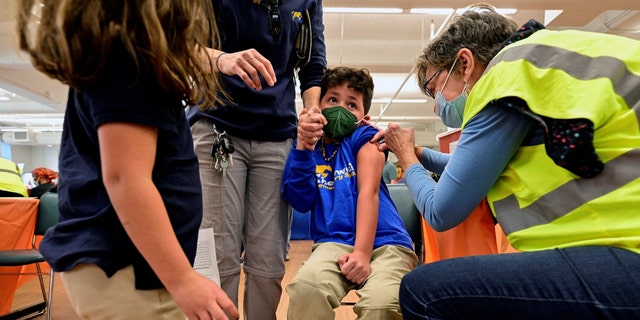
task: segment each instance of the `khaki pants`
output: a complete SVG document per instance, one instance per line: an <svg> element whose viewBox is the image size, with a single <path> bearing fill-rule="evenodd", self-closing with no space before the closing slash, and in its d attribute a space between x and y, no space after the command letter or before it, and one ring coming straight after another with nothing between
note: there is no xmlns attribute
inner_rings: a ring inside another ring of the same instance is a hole
<svg viewBox="0 0 640 320"><path fill-rule="evenodd" d="M71 270L61 273L61 277L70 300L71 305L80 318L96 320L143 319L158 319L185 320L186 316L178 306L166 289L148 290L135 290L133 266L129 266L120 270L110 278L98 266L91 264L80 264Z"/></svg>
<svg viewBox="0 0 640 320"><path fill-rule="evenodd" d="M406 248L398 246L385 246L375 249L372 254L371 263L371 273L365 282L363 286L357 288L342 275L337 262L338 258L344 254L352 252L354 247L336 243L323 243L314 245L312 254L299 270L292 282L285 288L290 297L288 312L288 320L302 319L327 320L335 318L335 313L333 309L339 306L341 301L350 290L355 288L359 300L354 306L354 312L358 315L358 319L379 320L403 319L400 312L398 293L402 277L417 266L418 259L414 252Z"/></svg>

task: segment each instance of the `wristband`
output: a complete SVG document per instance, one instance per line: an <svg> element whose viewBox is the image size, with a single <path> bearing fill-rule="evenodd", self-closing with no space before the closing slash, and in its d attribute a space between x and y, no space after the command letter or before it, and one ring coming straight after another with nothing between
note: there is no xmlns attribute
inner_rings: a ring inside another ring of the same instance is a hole
<svg viewBox="0 0 640 320"><path fill-rule="evenodd" d="M226 54L229 54L225 52L222 52L221 54L217 56L215 63L216 67L219 73L220 71L221 73L221 70L219 66L219 62L220 58L221 57Z"/></svg>

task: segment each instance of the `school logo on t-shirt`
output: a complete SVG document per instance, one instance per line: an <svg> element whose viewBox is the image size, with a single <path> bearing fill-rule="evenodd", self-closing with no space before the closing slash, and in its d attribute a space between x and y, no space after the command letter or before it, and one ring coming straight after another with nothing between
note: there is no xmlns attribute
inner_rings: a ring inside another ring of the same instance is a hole
<svg viewBox="0 0 640 320"><path fill-rule="evenodd" d="M356 176L355 170L352 164L348 163L343 169L337 170L334 171L332 167L328 165L316 165L316 176L318 188L321 188L329 190L333 190L335 181L346 179Z"/></svg>

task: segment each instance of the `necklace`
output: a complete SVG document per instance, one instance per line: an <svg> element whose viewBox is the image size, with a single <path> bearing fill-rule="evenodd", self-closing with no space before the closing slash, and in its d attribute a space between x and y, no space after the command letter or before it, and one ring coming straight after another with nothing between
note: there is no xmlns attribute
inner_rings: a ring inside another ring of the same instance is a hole
<svg viewBox="0 0 640 320"><path fill-rule="evenodd" d="M319 151L320 151L323 158L326 162L330 162L336 155L339 149L340 145L339 143L329 157L326 156L326 151L324 141L322 140L320 145L319 147Z"/></svg>

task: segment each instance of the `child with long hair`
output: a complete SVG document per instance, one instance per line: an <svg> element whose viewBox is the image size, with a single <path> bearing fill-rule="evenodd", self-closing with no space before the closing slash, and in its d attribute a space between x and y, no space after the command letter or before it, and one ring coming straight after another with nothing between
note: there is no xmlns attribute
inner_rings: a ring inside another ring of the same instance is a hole
<svg viewBox="0 0 640 320"><path fill-rule="evenodd" d="M208 106L216 101L218 79L209 73L213 65L201 48L211 45L211 39L216 39L215 24L211 23L211 5L205 2L184 0L127 1L103 0L23 0L19 9L18 28L20 47L30 55L33 65L42 72L70 86L61 145L59 166L59 223L48 231L41 244L41 251L56 272L60 272L73 308L84 319L185 319L225 319L238 317L237 309L218 285L201 275L192 268L197 244L198 230L202 217L202 196L197 160L183 106L203 102Z"/></svg>

